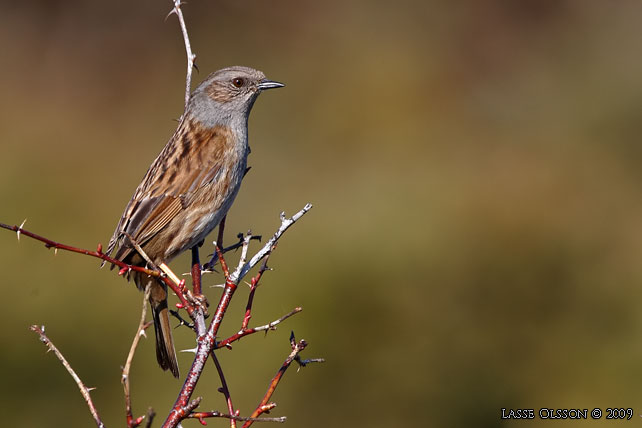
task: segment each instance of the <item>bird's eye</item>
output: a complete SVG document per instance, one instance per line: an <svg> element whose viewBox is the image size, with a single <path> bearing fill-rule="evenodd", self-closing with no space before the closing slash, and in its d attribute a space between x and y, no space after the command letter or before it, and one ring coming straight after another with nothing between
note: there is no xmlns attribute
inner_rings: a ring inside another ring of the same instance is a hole
<svg viewBox="0 0 642 428"><path fill-rule="evenodd" d="M232 80L232 84L236 87L239 88L243 86L245 82L243 78L235 78Z"/></svg>

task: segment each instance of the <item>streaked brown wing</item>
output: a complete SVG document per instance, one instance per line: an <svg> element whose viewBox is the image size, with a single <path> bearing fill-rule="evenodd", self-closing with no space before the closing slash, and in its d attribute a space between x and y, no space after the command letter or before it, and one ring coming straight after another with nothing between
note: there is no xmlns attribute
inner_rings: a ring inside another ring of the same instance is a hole
<svg viewBox="0 0 642 428"><path fill-rule="evenodd" d="M180 212L182 208L181 198L170 195L163 195L163 196L148 198L141 201L134 211L133 215L130 219L125 232L131 236L139 245L143 245L174 218Z"/></svg>
<svg viewBox="0 0 642 428"><path fill-rule="evenodd" d="M125 244L123 238L127 233L140 245L143 245L167 225L181 210L187 207L186 201L190 201L195 193L206 184L216 179L223 166L226 142L231 143L228 136L216 128L206 132L185 132L181 123L172 139L155 160L132 197L109 243L107 254L111 253L117 245L121 247L115 257L122 260L134 250Z"/></svg>

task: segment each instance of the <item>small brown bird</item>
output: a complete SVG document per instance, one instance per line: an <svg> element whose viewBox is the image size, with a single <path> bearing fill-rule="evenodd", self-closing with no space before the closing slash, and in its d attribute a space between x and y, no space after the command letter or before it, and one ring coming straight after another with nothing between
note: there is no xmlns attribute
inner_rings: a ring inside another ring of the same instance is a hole
<svg viewBox="0 0 642 428"><path fill-rule="evenodd" d="M222 220L230 208L237 194L247 167L247 158L250 151L248 143L248 115L260 91L285 86L280 83L266 79L264 73L250 68L235 66L214 72L194 90L175 133L151 165L126 207L107 248L108 255L115 251L114 258L132 265L145 266L146 262L134 247L132 241L139 246L156 266L168 262L181 253L200 244L204 239ZM170 370L175 377L180 376L174 347L167 306L167 290L164 284L136 271L132 275L138 288L142 290L151 282L150 302L155 327L157 360L163 370Z"/></svg>

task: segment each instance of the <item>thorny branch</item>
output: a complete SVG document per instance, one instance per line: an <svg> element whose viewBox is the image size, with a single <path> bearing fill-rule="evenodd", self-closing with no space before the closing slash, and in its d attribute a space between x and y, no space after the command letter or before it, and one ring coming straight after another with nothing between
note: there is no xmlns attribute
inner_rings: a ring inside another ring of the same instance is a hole
<svg viewBox="0 0 642 428"><path fill-rule="evenodd" d="M31 325L30 329L40 335L40 340L46 345L49 351L53 351L56 356L61 362L77 384L83 397L85 400L96 423L99 428L103 428L104 426L90 395L90 388L87 388L79 377L71 367L69 363L46 335L44 326Z"/></svg>
<svg viewBox="0 0 642 428"><path fill-rule="evenodd" d="M238 264L232 273L219 248L217 250L226 280L224 291L213 319L205 335L199 335L195 361L172 411L165 422L164 426L175 426L183 419L190 416L200 402L200 397L190 401L191 396L202 371L207 356L215 349L226 347L243 337L257 332L275 329L278 324L302 310L298 307L275 321L258 327L248 328L253 298L253 294L263 273L268 270L267 259L276 246L279 239L286 230L313 207L307 203L302 209L290 218L281 213L281 225L267 243L247 262L247 255L249 244L253 237L249 233L243 240L243 250ZM240 331L226 339L216 343L215 338L232 296L239 283L261 260L265 260L256 276L251 279L251 292ZM162 273L136 266L132 266L111 258L102 252L101 245L94 251L74 247L56 242L23 229L24 223L20 226L10 226L0 222L0 228L15 231L19 239L22 234L44 243L47 248L61 249L98 258L117 265L122 268L119 274L132 270L140 271L164 281L175 290L180 286L177 294L182 303L185 299L181 292L185 290L184 281L177 285L172 282ZM319 362L323 359L300 361L297 354L305 348L305 342L301 341L298 345L293 343L293 352L288 358L277 375L272 381L264 399L250 418L242 418L233 409L229 395L229 389L226 396L232 421L239 420L246 421L245 427L250 425L257 417L274 407L274 404L267 403L284 372L294 359L304 365L308 362ZM134 419L131 410L128 381L131 362L140 334L150 324L144 323L146 307L145 304L136 338L133 343L123 372L123 380L126 402L128 427L135 427L141 424L145 416ZM42 339L56 354L78 384L98 424L102 426L88 390L73 371L64 358L44 335L44 331L33 325L32 330L41 334ZM218 412L199 413L199 419L207 417L229 417ZM147 426L150 426L154 413L150 410L147 416ZM148 301L145 295L144 302Z"/></svg>
<svg viewBox="0 0 642 428"><path fill-rule="evenodd" d="M230 344L246 336L260 331L264 331L275 330L277 325L286 319L302 311L302 307L297 307L291 311L287 314L272 322L264 325L252 328L243 328L235 334L223 340L216 343L216 349L227 347L231 347Z"/></svg>
<svg viewBox="0 0 642 428"><path fill-rule="evenodd" d="M261 242L262 237L259 235L252 235L249 231L246 237L240 232L237 237L239 239L236 243L229 246L221 249L221 253L225 254L230 251L235 250L244 246L247 239L254 240ZM203 265L202 274L211 273L215 272L214 267L218 259L218 252L215 251L211 256L210 261ZM221 235L216 242L220 247L222 244Z"/></svg>
<svg viewBox="0 0 642 428"><path fill-rule="evenodd" d="M279 228L270 239L250 261L244 264L240 264L231 276L231 281L237 283L261 260L268 254L272 252L277 242L282 235L288 228L309 211L313 206L308 202L302 209L290 218L286 218L284 212L280 213L281 225Z"/></svg>
<svg viewBox="0 0 642 428"><path fill-rule="evenodd" d="M219 388L219 392L220 392L224 395L228 409L230 415L239 416L239 411L235 411L232 401L230 392L222 368L218 359L214 351L213 350L210 354L215 365L221 382L221 388ZM230 428L236 428L236 421L234 418L230 418ZM202 418L198 418L202 422Z"/></svg>
<svg viewBox="0 0 642 428"><path fill-rule="evenodd" d="M296 341L294 334L292 331L290 338L290 342L292 350L284 362L279 370L270 383L268 389L263 398L255 410L251 415L249 420L241 427L243 428L247 428L252 425L254 418L258 418L262 414L267 412L277 405L274 403L270 403L269 401L285 372L288 369L292 362L299 359L299 353L303 351L307 346L307 342L304 340ZM317 359L318 362L323 362L323 359Z"/></svg>
<svg viewBox="0 0 642 428"><path fill-rule="evenodd" d="M98 244L97 249L93 251L60 243L23 229L25 221L19 226L15 225L11 226L0 222L0 228L17 232L18 241L22 235L26 236L44 243L46 248L53 248L56 254L59 249L71 252L82 254L100 259L106 262L117 266L121 268L117 274L124 275L131 271L135 271L143 273L151 277L157 278L164 283L175 292L180 301L181 307L184 307L190 315L194 311L195 301L191 293L184 287L184 280L177 283L173 282L166 274L158 270L154 270L139 266L130 265L119 260L110 257L102 251L102 245Z"/></svg>
<svg viewBox="0 0 642 428"><path fill-rule="evenodd" d="M255 266L274 249L279 239L286 230L312 208L312 204L306 204L302 209L290 218L286 218L285 213L280 213L281 224L279 228L265 245L248 261L242 256L240 261L234 272L230 272L226 261L217 246L221 267L226 279L225 286L206 334L198 337L198 343L195 357L184 384L177 398L172 410L165 421L162 427L176 427L188 414L184 410L190 400L208 357L216 345L216 337L223 318L226 312L232 297L237 288L239 283L251 269Z"/></svg>
<svg viewBox="0 0 642 428"><path fill-rule="evenodd" d="M273 422L282 423L286 422L287 418L285 416L281 417L265 418L258 418L242 417L237 415L233 415L221 413L217 411L213 411L209 412L193 412L186 418L194 418L199 420L204 425L204 419L209 418L228 418L237 421L267 422Z"/></svg>

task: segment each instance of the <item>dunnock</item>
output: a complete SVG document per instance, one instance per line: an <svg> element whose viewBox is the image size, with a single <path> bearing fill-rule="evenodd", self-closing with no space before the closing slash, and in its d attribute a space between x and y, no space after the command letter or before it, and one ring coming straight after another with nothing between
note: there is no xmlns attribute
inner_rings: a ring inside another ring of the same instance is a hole
<svg viewBox="0 0 642 428"><path fill-rule="evenodd" d="M151 165L125 209L107 248L107 255L116 250L114 258L129 264L143 266L147 263L134 247L137 243L155 265L166 263L184 251L198 245L219 224L230 208L237 194L247 167L247 158L250 151L248 144L248 115L260 91L285 86L280 83L268 80L262 72L246 67L234 66L214 72L194 90L175 133ZM180 375L168 315L166 286L159 281L134 271L132 275L138 288L142 290L151 282L150 302L156 334L156 349L158 364L165 370L169 369L176 378Z"/></svg>

